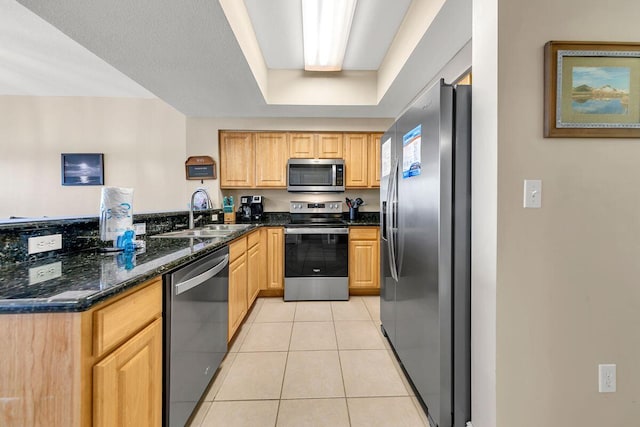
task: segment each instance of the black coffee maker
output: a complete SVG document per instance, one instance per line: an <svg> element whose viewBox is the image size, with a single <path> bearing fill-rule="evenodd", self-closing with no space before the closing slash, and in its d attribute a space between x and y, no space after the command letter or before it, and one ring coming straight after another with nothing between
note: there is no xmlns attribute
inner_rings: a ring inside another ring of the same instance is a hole
<svg viewBox="0 0 640 427"><path fill-rule="evenodd" d="M241 222L250 222L252 219L252 200L254 196L240 196L240 206L237 215L237 220Z"/></svg>
<svg viewBox="0 0 640 427"><path fill-rule="evenodd" d="M250 215L252 221L261 221L263 218L264 209L263 202L263 196L251 196L251 202L250 209L251 213Z"/></svg>

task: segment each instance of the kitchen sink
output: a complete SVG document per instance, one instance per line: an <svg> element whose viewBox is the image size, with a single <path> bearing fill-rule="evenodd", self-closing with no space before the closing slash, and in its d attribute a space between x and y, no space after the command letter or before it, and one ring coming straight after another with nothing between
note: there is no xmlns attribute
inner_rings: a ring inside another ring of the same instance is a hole
<svg viewBox="0 0 640 427"><path fill-rule="evenodd" d="M240 231L249 228L252 224L209 224L204 227L204 229L214 231L226 231L231 232Z"/></svg>
<svg viewBox="0 0 640 427"><path fill-rule="evenodd" d="M155 238L224 238L235 232L244 230L250 227L250 224L212 224L201 228L175 231L152 236Z"/></svg>

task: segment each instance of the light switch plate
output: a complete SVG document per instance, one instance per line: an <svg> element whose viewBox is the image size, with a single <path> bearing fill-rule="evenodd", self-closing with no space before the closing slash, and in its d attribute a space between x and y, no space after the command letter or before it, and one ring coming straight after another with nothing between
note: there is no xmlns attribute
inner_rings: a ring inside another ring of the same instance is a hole
<svg viewBox="0 0 640 427"><path fill-rule="evenodd" d="M523 208L541 208L542 192L542 184L541 180L532 180L524 179L524 197Z"/></svg>
<svg viewBox="0 0 640 427"><path fill-rule="evenodd" d="M28 254L32 254L44 252L61 249L62 247L62 234L55 234L53 235L49 235L33 237L28 238Z"/></svg>

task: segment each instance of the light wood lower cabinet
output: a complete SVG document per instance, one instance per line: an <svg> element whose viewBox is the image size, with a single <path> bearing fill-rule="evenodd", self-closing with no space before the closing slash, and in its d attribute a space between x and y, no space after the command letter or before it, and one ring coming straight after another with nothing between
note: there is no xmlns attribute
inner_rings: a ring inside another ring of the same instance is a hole
<svg viewBox="0 0 640 427"><path fill-rule="evenodd" d="M248 267L247 262L247 238L243 237L236 240L229 245L230 261L229 266L228 299L229 297L228 308L228 341L230 341L246 316L248 307L247 302Z"/></svg>
<svg viewBox="0 0 640 427"><path fill-rule="evenodd" d="M258 295L260 290L266 287L266 243L263 241L262 236L266 237L265 230L261 228L247 235L248 243L247 257L248 269L248 276L247 291L248 299L247 306L251 307Z"/></svg>
<svg viewBox="0 0 640 427"><path fill-rule="evenodd" d="M379 231L378 227L351 227L349 234L349 290L379 289L379 272L380 268L379 253Z"/></svg>
<svg viewBox="0 0 640 427"><path fill-rule="evenodd" d="M0 425L4 427L39 425L51 427L120 426L160 426L162 413L162 279L158 277L110 299L84 312L70 313L42 313L6 314L0 315L0 348L7 349L0 358L0 399L3 403L0 412Z"/></svg>
<svg viewBox="0 0 640 427"><path fill-rule="evenodd" d="M94 366L94 390L93 394L94 416L94 427L112 426L127 427L150 426L160 426L162 411L162 319L157 319L151 324Z"/></svg>
<svg viewBox="0 0 640 427"><path fill-rule="evenodd" d="M268 267L267 288L270 289L284 289L284 229L281 227L269 227L267 230L267 263Z"/></svg>

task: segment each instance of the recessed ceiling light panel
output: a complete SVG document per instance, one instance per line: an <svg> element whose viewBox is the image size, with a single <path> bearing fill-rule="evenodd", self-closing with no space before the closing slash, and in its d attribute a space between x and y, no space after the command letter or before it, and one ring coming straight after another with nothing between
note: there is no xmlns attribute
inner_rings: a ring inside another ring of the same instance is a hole
<svg viewBox="0 0 640 427"><path fill-rule="evenodd" d="M302 0L304 50L305 70L310 71L340 71L342 66L357 0Z"/></svg>

